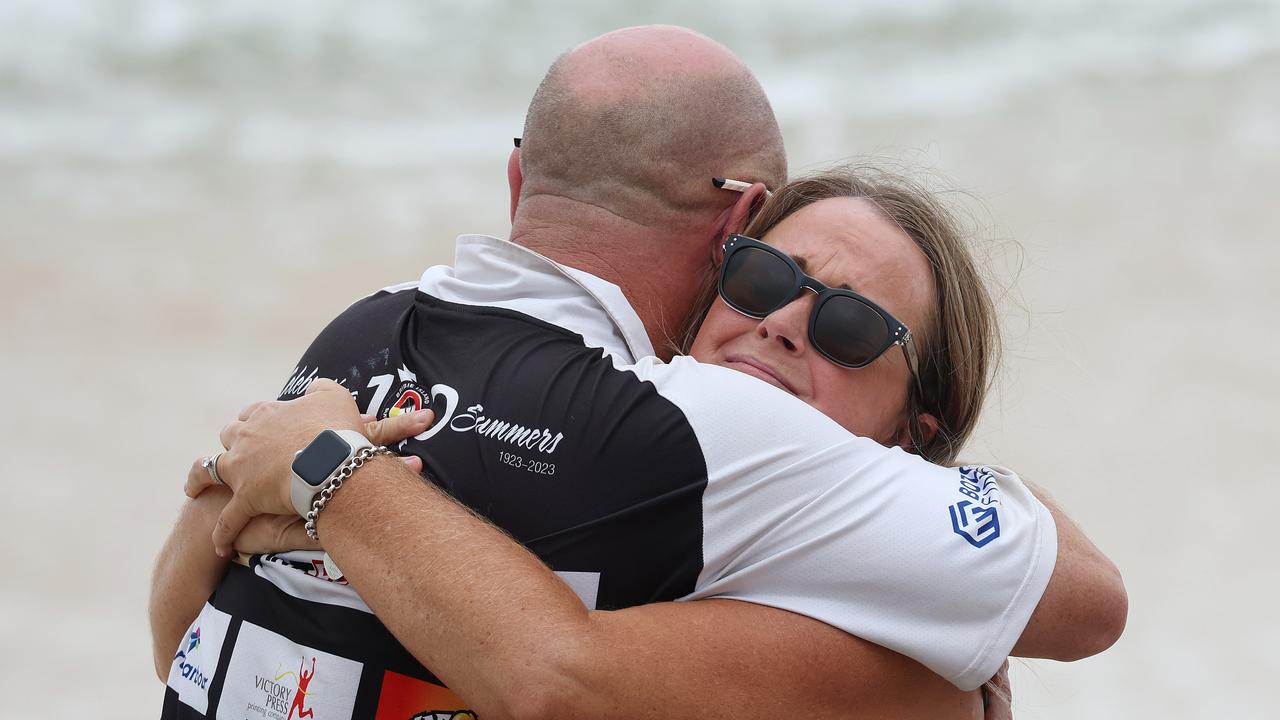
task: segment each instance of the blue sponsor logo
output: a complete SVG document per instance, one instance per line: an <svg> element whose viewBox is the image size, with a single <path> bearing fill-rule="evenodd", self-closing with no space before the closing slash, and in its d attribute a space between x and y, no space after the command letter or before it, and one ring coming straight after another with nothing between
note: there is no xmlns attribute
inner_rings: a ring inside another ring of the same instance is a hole
<svg viewBox="0 0 1280 720"><path fill-rule="evenodd" d="M178 664L178 668L182 677L190 681L203 690L207 690L208 684L208 678L202 673L200 668L188 661L188 656L201 645L201 631L198 626L189 636L185 650L179 649L173 661Z"/></svg>
<svg viewBox="0 0 1280 720"><path fill-rule="evenodd" d="M997 508L977 505L968 500L963 500L949 507L953 531L975 547L981 548L999 537L1000 531Z"/></svg>
<svg viewBox="0 0 1280 720"><path fill-rule="evenodd" d="M1000 503L998 483L993 473L985 467L959 467L960 481L958 493L965 497L949 507L951 523L954 532L976 548L981 548L1000 537L1000 525L997 507Z"/></svg>

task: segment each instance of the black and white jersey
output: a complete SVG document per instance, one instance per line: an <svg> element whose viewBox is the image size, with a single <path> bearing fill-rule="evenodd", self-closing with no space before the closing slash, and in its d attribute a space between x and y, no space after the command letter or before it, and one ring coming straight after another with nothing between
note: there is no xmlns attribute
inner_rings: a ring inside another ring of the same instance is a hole
<svg viewBox="0 0 1280 720"><path fill-rule="evenodd" d="M430 268L418 283L388 288L353 305L325 329L299 361L280 398L297 397L317 377L333 378L349 388L361 410L384 417L430 406L438 415L434 426L397 449L420 456L429 478L538 554L591 608L610 609L661 601L727 596L805 614L915 658L962 688L975 688L994 673L1020 634L1046 585L1057 553L1053 519L1014 475L996 467L942 468L848 432L798 399L745 374L680 358L668 364L655 360L640 321L615 286L505 241L469 235L460 239L455 266ZM179 650L169 679L164 716L281 718L322 707L326 717L449 717L463 706L399 645L347 584L330 579L321 553L295 552L255 557L231 567Z"/></svg>

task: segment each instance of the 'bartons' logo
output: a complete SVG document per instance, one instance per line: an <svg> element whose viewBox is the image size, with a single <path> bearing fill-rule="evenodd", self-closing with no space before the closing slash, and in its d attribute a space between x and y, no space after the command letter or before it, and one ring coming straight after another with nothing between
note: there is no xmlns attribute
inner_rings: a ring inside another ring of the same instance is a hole
<svg viewBox="0 0 1280 720"><path fill-rule="evenodd" d="M166 685L176 693L179 702L193 709L201 718L208 713L208 691L217 676L217 667L231 618L205 602L200 613L187 629L170 664Z"/></svg>
<svg viewBox="0 0 1280 720"><path fill-rule="evenodd" d="M201 638L201 629L197 626L189 635L185 648L180 648L174 658L174 663L177 663L181 676L194 684L202 690L207 690L208 678L192 663L187 660L188 656L200 646Z"/></svg>
<svg viewBox="0 0 1280 720"><path fill-rule="evenodd" d="M950 506L949 511L953 531L975 547L981 548L1000 537L1000 527L997 507L1000 503L998 483L990 468L974 466L959 467L960 481L958 492L966 498Z"/></svg>

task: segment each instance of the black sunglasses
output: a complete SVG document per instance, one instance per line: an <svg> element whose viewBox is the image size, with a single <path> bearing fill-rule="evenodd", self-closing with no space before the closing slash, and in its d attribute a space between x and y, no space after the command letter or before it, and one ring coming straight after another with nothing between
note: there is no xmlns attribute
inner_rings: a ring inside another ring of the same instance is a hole
<svg viewBox="0 0 1280 720"><path fill-rule="evenodd" d="M725 254L718 285L719 295L729 307L749 317L761 319L791 303L801 291L807 289L817 294L809 322L809 339L813 347L826 358L840 366L852 368L865 367L894 345L902 347L909 370L919 388L918 361L910 330L877 304L853 291L828 287L803 271L792 257L753 238L734 234L727 239L724 246Z"/></svg>

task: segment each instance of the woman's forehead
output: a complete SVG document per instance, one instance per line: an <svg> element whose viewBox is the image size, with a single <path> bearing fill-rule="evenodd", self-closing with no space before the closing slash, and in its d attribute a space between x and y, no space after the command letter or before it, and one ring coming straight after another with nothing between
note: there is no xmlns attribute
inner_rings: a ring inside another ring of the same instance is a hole
<svg viewBox="0 0 1280 720"><path fill-rule="evenodd" d="M765 241L795 258L808 273L831 287L845 286L872 299L908 324L920 323L932 301L932 278L929 262L915 242L867 200L859 198L829 198L805 206L782 221L766 234Z"/></svg>
<svg viewBox="0 0 1280 720"><path fill-rule="evenodd" d="M919 268L928 269L927 261L913 240L868 201L861 198L832 198L819 201L804 207L789 216L767 233L767 242L801 261L807 272L821 279L849 283L892 275L902 275ZM847 276L823 278L823 273Z"/></svg>

